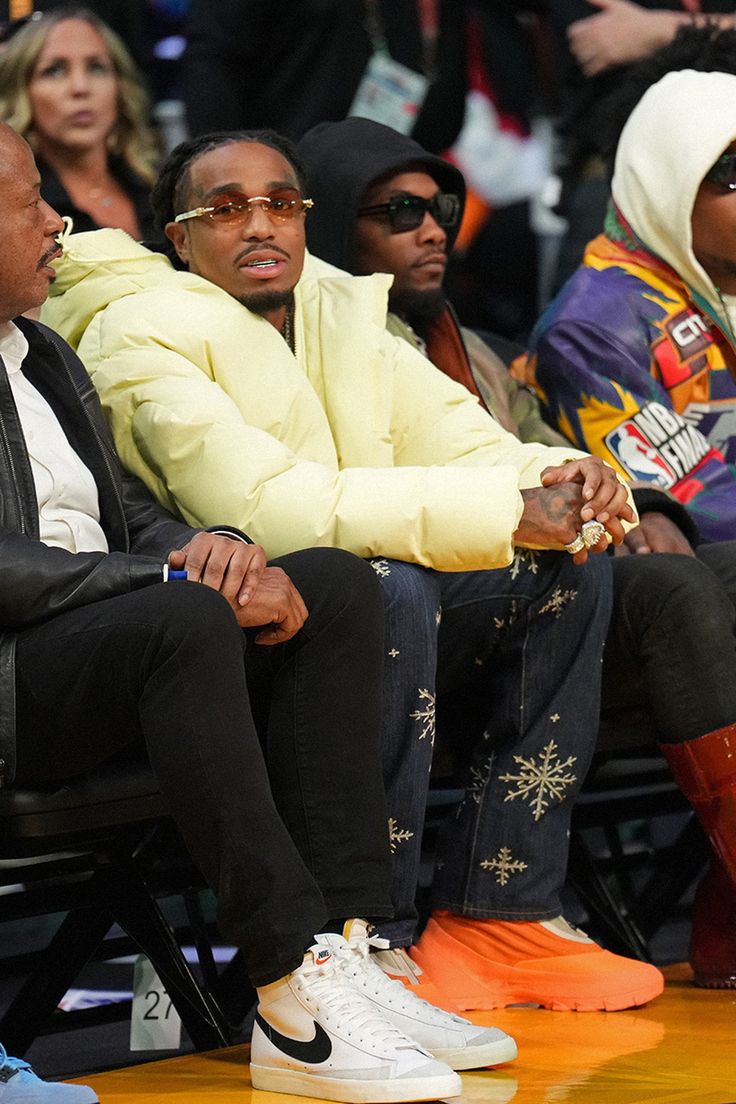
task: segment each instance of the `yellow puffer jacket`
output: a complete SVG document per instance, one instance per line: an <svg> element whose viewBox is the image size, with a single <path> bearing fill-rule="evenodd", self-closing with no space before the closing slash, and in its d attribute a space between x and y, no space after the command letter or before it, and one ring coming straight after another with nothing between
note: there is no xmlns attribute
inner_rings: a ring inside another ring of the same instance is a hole
<svg viewBox="0 0 736 1104"><path fill-rule="evenodd" d="M198 527L225 521L248 532L272 556L313 545L341 546L363 556L393 557L451 571L502 566L513 558L512 536L522 513L521 488L538 485L541 470L580 452L521 443L489 417L463 387L447 379L415 350L385 331L389 276L351 277L310 258L295 293L296 358L271 324L247 310L231 296L201 277L174 271L166 259L143 248L119 230L102 230L68 236L43 318L76 348L100 393L123 464L142 478L161 503Z"/></svg>

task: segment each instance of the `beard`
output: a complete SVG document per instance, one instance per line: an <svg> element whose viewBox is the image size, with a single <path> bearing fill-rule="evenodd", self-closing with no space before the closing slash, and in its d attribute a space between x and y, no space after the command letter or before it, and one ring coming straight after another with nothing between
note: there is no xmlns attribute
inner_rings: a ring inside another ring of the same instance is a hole
<svg viewBox="0 0 736 1104"><path fill-rule="evenodd" d="M258 315L265 315L290 305L293 299L293 288L281 291L265 289L262 291L236 297L241 304L249 310Z"/></svg>
<svg viewBox="0 0 736 1104"><path fill-rule="evenodd" d="M410 322L425 323L430 322L441 314L446 304L446 299L442 287L424 290L407 289L403 290L393 287L389 295L389 306L392 311Z"/></svg>

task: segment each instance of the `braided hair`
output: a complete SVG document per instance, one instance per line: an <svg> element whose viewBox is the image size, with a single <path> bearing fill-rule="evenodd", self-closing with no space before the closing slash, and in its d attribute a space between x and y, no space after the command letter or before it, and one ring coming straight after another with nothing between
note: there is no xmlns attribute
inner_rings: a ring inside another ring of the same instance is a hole
<svg viewBox="0 0 736 1104"><path fill-rule="evenodd" d="M151 203L157 228L162 240L155 246L165 253L175 268L182 269L186 267L179 258L173 245L165 236L165 228L186 205L190 189L192 164L201 156L223 145L240 142L259 144L270 147L280 154L293 167L300 190L304 193L306 188L306 172L293 144L290 140L272 130L260 129L211 132L180 143L169 155L162 167L151 194Z"/></svg>

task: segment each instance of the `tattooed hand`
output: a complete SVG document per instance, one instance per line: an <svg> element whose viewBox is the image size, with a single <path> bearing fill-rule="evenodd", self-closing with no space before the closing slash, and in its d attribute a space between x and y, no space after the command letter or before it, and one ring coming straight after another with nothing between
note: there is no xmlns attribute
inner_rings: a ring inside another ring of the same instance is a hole
<svg viewBox="0 0 736 1104"><path fill-rule="evenodd" d="M574 481L548 487L526 489L522 491L524 509L520 523L514 535L515 542L519 544L555 548L571 543L577 535L582 524L581 513L584 506L583 487ZM574 562L580 564L585 562L589 552L604 552L608 546L608 541L604 535L595 547L582 550L573 556Z"/></svg>
<svg viewBox="0 0 736 1104"><path fill-rule="evenodd" d="M602 523L608 531L614 544L621 544L626 533L621 521L636 522L636 514L629 502L629 494L627 488L618 478L612 468L599 458L590 456L555 467L549 467L542 472L541 481L545 488L571 483L582 485L583 505L579 515L577 530L582 522L595 519Z"/></svg>
<svg viewBox="0 0 736 1104"><path fill-rule="evenodd" d="M526 489L522 491L524 510L514 538L517 543L549 547L559 547L574 540L581 524L581 510L584 504L581 487L573 482L557 486Z"/></svg>

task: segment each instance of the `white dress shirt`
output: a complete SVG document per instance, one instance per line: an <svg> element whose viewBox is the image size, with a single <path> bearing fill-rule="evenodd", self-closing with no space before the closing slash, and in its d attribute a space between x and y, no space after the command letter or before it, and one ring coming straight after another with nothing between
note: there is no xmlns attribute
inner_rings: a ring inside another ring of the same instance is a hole
<svg viewBox="0 0 736 1104"><path fill-rule="evenodd" d="M98 492L93 476L72 447L50 405L22 373L22 365L29 348L26 336L11 322L0 327L0 355L6 367L12 392L18 412L30 460L38 504L40 540L48 545L63 548L73 553L89 551L108 551L107 539L101 527Z"/></svg>

